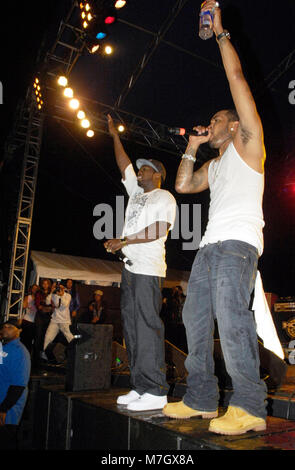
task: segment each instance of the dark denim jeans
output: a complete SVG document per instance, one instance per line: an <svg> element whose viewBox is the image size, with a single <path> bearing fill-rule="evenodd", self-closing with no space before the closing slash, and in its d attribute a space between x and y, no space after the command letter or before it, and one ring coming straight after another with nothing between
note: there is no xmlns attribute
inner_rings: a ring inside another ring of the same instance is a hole
<svg viewBox="0 0 295 470"><path fill-rule="evenodd" d="M258 345L255 322L253 312L249 309L250 299L255 283L257 269L258 253L255 247L247 243L235 240L226 241L207 245L199 250L193 265L189 282L187 296L183 312L183 319L186 330L188 346L188 355L185 365L188 372L186 393L183 399L185 404L193 409L212 411L218 408L219 393L217 379L214 374L214 361L213 357L214 343L213 335L214 331L214 319L217 319L220 341L227 371L231 378L234 391L230 401L230 405L240 407L251 414L262 418L266 418L266 385L260 378Z"/></svg>
<svg viewBox="0 0 295 470"><path fill-rule="evenodd" d="M162 304L162 295L161 291L163 279L159 277L132 273L124 268L122 272L121 295L121 310L123 330L129 362L131 387L140 394L146 393L150 393L154 395L163 396L167 395L169 387L166 381L165 347L164 336L164 326L162 321L159 316Z"/></svg>

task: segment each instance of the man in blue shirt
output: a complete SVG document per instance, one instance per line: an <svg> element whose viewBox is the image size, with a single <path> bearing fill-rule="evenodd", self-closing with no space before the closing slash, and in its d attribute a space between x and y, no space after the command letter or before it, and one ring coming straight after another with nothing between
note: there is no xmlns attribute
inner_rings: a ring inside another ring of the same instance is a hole
<svg viewBox="0 0 295 470"><path fill-rule="evenodd" d="M2 325L1 330L1 335L2 343L0 343L0 448L3 449L13 448L17 429L25 406L28 392L28 384L30 376L31 362L29 353L25 347L20 341L20 337L21 328L16 320L9 320Z"/></svg>

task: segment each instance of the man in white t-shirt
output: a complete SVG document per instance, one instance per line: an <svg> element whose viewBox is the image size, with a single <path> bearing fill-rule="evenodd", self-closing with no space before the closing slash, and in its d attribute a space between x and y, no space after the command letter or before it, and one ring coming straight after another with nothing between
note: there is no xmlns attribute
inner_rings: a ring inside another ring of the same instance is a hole
<svg viewBox="0 0 295 470"><path fill-rule="evenodd" d="M132 390L127 394L118 397L117 404L126 405L128 410L137 411L160 409L167 403L168 385L166 381L166 371L164 341L164 327L159 315L162 303L161 289L163 280L166 275L165 247L168 231L173 228L176 212L176 201L170 192L160 188L166 176L165 168L161 162L151 159L140 159L135 162L139 171L136 175L130 160L122 145L111 116L108 116L109 130L114 142L114 148L117 163L122 175L122 181L129 196L122 238L109 240L105 244L106 251L114 253L122 249L125 265L122 272L121 293L121 311L123 326L123 330L129 361L131 385Z"/></svg>
<svg viewBox="0 0 295 470"><path fill-rule="evenodd" d="M44 342L44 347L43 349L48 359L55 361L50 348L54 340L60 331L64 335L69 344L74 338L74 337L70 330L71 320L70 311L71 295L65 291L65 287L61 284L56 288L55 282L52 287L52 291L46 298L46 304L48 305L53 304L54 309L49 325L46 332Z"/></svg>

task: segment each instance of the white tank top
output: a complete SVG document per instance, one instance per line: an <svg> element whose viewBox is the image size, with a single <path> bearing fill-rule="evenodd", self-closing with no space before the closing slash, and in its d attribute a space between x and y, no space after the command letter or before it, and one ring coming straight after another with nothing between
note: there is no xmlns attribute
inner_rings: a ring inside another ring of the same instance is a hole
<svg viewBox="0 0 295 470"><path fill-rule="evenodd" d="M210 202L208 222L205 233L201 241L200 246L201 247L209 243L214 243L231 239L243 241L255 246L258 250L260 256L263 251L263 235L262 231L264 224L262 205L264 186L264 174L259 173L247 165L244 160L240 157L233 144L234 143L230 143L220 160L213 160L210 164L208 170L208 177L210 192Z"/></svg>

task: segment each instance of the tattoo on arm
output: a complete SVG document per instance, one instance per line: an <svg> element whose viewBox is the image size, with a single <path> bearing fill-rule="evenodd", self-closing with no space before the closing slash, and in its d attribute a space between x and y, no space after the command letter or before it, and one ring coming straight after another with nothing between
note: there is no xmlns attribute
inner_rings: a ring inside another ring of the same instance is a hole
<svg viewBox="0 0 295 470"><path fill-rule="evenodd" d="M207 185L207 169L203 166L198 170L194 172L193 169L193 162L187 159L183 159L179 167L176 180L176 187L184 193L192 193L197 192L200 190L206 189Z"/></svg>
<svg viewBox="0 0 295 470"><path fill-rule="evenodd" d="M203 167L198 170L198 171L194 173L193 178L193 184L195 188L196 189L197 189L206 182L207 173L205 169Z"/></svg>

